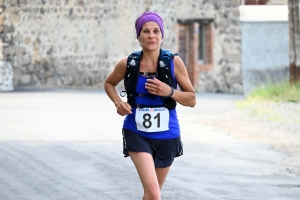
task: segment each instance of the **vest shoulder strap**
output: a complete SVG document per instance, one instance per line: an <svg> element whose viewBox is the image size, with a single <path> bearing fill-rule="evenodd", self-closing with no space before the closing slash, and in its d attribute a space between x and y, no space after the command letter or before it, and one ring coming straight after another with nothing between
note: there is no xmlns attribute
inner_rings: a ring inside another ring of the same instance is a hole
<svg viewBox="0 0 300 200"><path fill-rule="evenodd" d="M168 67L170 62L170 58L171 59L173 60L174 56L178 55L179 54L174 54L171 52L167 50L161 49L162 50L161 55L159 61L160 68L161 67Z"/></svg>
<svg viewBox="0 0 300 200"><path fill-rule="evenodd" d="M141 51L137 51L132 53L128 56L127 63L127 67L138 67L138 66L140 59Z"/></svg>

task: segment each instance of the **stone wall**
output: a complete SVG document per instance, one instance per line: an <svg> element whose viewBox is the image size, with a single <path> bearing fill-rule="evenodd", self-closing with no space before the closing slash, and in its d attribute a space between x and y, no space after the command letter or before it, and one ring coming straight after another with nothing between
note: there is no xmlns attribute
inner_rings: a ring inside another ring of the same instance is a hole
<svg viewBox="0 0 300 200"><path fill-rule="evenodd" d="M213 64L214 68L206 73L200 73L199 76L200 81L199 85L203 85L202 86L199 91L218 92L242 93L241 61L241 39L240 26L238 6L239 6L239 1L230 1L214 1L213 8L216 9L211 11L214 17L214 57ZM211 0L206 2L212 2Z"/></svg>
<svg viewBox="0 0 300 200"><path fill-rule="evenodd" d="M2 5L0 23L2 43L0 45L0 59L11 64L14 72L13 83L15 87L51 88L56 87L91 87L102 88L105 78L121 58L140 48L135 36L134 23L137 16L147 10L155 11L162 15L165 22L165 36L163 48L176 51L177 40L176 27L178 19L196 19L208 18L213 19L214 31L214 67L209 71L199 73L199 91L242 93L242 87L240 61L240 36L238 4L240 0L164 0L146 0L142 1L130 0L49 0L8 0Z"/></svg>

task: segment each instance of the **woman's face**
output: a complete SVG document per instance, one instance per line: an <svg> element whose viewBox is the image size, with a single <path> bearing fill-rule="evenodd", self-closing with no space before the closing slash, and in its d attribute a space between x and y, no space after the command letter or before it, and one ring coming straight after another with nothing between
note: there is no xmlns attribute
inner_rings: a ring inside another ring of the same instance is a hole
<svg viewBox="0 0 300 200"><path fill-rule="evenodd" d="M146 23L145 23L142 28L139 37L138 35L138 39L141 45L144 50L149 50L151 51L159 49L161 45L162 41L162 33L161 33L159 25L155 22L150 21Z"/></svg>

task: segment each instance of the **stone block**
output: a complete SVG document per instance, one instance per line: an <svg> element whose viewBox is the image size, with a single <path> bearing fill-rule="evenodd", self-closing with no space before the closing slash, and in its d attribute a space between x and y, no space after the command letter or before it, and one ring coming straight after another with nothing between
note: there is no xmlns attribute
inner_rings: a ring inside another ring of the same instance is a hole
<svg viewBox="0 0 300 200"><path fill-rule="evenodd" d="M19 81L19 85L23 86L30 85L31 81L31 75L26 74L21 76Z"/></svg>
<svg viewBox="0 0 300 200"><path fill-rule="evenodd" d="M13 72L12 65L8 62L0 61L0 92L3 91L12 91L13 89Z"/></svg>

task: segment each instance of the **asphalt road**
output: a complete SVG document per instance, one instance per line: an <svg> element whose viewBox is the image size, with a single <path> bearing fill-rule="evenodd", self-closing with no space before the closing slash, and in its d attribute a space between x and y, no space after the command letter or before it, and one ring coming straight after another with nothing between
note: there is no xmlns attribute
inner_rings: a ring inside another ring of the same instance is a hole
<svg viewBox="0 0 300 200"><path fill-rule="evenodd" d="M0 200L82 200L130 200L141 199L143 191L136 172L130 158L124 158L122 152L122 137L121 130L123 118L117 114L115 108L103 91L80 91L60 90L46 92L36 91L0 93ZM195 108L190 108L178 106L178 115L180 120L184 150L183 156L176 158L164 186L162 193L163 199L178 200L277 200L300 200L300 178L289 172L282 161L288 156L265 144L238 139L213 127L200 124L198 119L226 117L225 113L235 109L234 102L244 97L237 95L211 94L199 94L197 98L197 104Z"/></svg>

